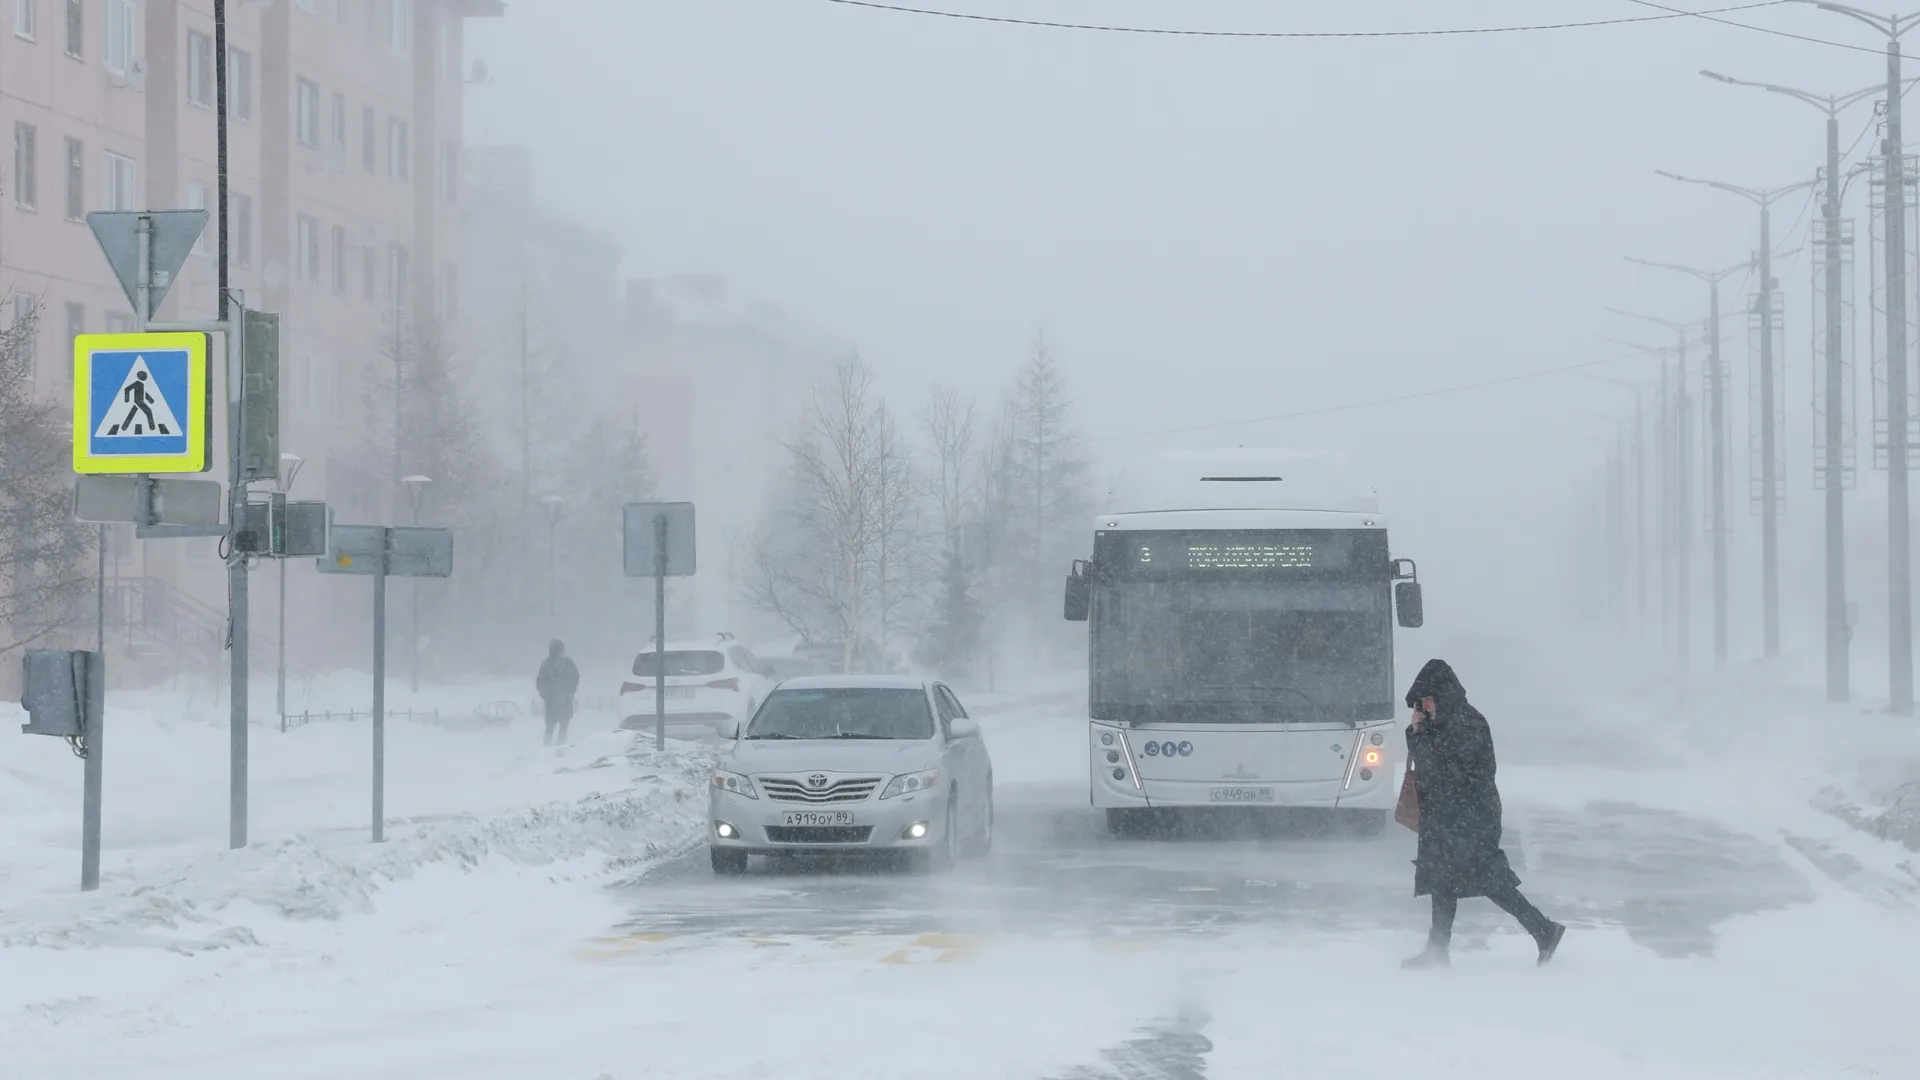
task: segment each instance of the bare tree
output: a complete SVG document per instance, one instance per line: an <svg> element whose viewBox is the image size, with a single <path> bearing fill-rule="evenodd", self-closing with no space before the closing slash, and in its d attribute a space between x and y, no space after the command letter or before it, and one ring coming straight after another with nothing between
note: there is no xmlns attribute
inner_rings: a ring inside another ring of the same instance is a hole
<svg viewBox="0 0 1920 1080"><path fill-rule="evenodd" d="M930 479L937 508L943 555L959 554L963 546L963 533L978 486L975 453L975 402L949 387L936 385L930 393L922 414L922 422L930 453Z"/></svg>
<svg viewBox="0 0 1920 1080"><path fill-rule="evenodd" d="M34 401L34 363L38 332L38 304L20 312L0 334L0 655L69 628L92 580L87 558L96 550L93 531L74 522L71 515L69 413L56 404Z"/></svg>
<svg viewBox="0 0 1920 1080"><path fill-rule="evenodd" d="M874 506L876 553L875 570L877 641L883 660L890 663L893 638L923 599L927 565L918 513L923 500L919 477L889 409L883 401L875 406L872 417L875 485Z"/></svg>
<svg viewBox="0 0 1920 1080"><path fill-rule="evenodd" d="M885 484L884 415L873 395L870 372L856 356L840 363L831 381L815 388L798 436L785 444L790 476L782 497L751 545L748 600L810 640L833 634L843 649L842 669L854 667L862 638L880 603L883 536L887 528L880 505Z"/></svg>

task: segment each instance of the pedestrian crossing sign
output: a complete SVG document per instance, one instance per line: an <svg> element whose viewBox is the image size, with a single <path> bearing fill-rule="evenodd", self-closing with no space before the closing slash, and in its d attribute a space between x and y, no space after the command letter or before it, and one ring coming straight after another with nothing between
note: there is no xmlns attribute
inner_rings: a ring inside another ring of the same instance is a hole
<svg viewBox="0 0 1920 1080"><path fill-rule="evenodd" d="M79 474L135 474L207 472L211 464L209 338L204 333L162 333L77 334L74 343L74 384L73 469Z"/></svg>

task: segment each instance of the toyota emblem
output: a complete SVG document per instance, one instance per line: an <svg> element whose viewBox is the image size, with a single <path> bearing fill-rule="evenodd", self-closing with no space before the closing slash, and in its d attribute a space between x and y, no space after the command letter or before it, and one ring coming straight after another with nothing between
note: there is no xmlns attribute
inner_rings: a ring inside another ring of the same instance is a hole
<svg viewBox="0 0 1920 1080"><path fill-rule="evenodd" d="M807 783L809 787L817 789L827 786L828 779L824 774L812 774L807 779Z"/></svg>

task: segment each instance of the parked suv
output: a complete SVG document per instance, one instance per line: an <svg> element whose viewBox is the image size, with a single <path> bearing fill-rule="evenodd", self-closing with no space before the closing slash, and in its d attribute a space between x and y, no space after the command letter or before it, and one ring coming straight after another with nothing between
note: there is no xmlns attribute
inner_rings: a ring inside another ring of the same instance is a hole
<svg viewBox="0 0 1920 1080"><path fill-rule="evenodd" d="M632 678L622 683L618 700L622 729L652 731L655 725L656 688L664 671L666 726L668 735L679 738L727 735L744 726L772 687L768 667L728 634L702 640L669 641L663 654L649 648L638 653L632 664Z"/></svg>

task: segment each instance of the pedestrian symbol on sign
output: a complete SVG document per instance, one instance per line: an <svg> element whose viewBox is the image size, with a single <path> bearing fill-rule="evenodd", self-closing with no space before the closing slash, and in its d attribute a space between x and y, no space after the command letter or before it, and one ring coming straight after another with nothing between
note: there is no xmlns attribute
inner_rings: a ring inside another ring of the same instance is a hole
<svg viewBox="0 0 1920 1080"><path fill-rule="evenodd" d="M151 372L144 356L136 356L94 434L95 439L173 436L181 429L164 395L156 391Z"/></svg>

